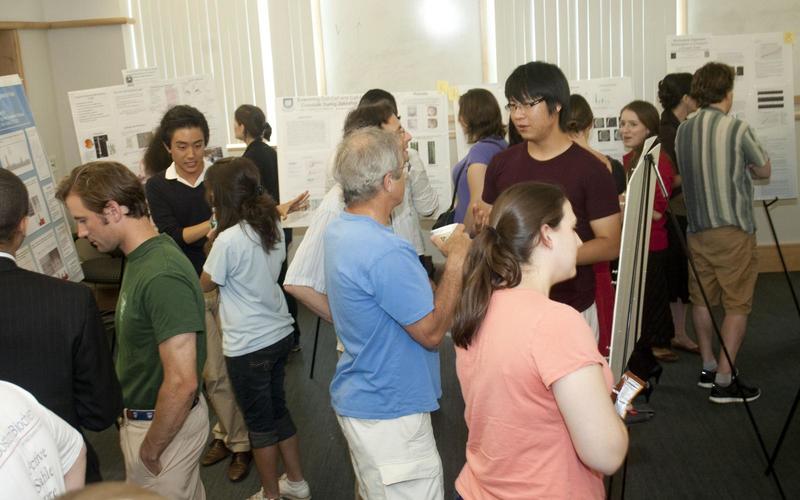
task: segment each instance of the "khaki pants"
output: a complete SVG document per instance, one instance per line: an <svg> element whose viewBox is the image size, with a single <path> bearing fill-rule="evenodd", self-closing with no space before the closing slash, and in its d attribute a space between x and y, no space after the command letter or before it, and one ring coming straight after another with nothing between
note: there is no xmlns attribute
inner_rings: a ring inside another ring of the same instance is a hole
<svg viewBox="0 0 800 500"><path fill-rule="evenodd" d="M125 463L126 481L156 492L171 499L180 500L204 500L206 496L199 472L199 461L207 440L209 421L205 398L201 395L197 404L190 412L179 431L160 458L162 469L158 476L154 476L142 463L138 453L152 422L132 420L123 417L120 429L120 444Z"/></svg>
<svg viewBox="0 0 800 500"><path fill-rule="evenodd" d="M206 307L205 317L206 329L206 341L207 357L203 372L203 376L206 391L210 404L219 419L213 429L214 438L222 440L232 452L246 452L250 450L247 428L241 412L237 404L227 371L222 350L222 334L219 321L219 293L215 290L204 294Z"/></svg>

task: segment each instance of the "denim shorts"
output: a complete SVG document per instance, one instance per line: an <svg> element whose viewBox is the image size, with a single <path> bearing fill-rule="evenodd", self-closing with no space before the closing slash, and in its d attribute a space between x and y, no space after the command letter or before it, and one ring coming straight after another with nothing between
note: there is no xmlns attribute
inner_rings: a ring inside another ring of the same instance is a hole
<svg viewBox="0 0 800 500"><path fill-rule="evenodd" d="M225 357L226 365L237 402L242 412L249 431L249 437L252 448L261 448L274 445L295 435L296 429L286 406L284 386L285 366L292 344L292 336L288 335L276 343L254 352L234 357Z"/></svg>

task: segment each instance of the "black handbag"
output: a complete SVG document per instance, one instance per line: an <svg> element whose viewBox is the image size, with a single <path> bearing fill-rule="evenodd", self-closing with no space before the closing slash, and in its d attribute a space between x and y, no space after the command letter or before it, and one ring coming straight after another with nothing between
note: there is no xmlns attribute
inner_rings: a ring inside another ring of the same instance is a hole
<svg viewBox="0 0 800 500"><path fill-rule="evenodd" d="M466 164L457 175L450 207L440 215L432 226L432 229L437 229L454 223L455 211L454 209L457 195L457 191L460 178L463 173L468 167Z"/></svg>

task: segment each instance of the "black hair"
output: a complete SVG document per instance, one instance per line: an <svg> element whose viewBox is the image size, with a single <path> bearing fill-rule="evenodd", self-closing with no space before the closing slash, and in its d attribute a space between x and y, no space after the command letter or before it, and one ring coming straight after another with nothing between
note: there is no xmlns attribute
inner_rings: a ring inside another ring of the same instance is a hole
<svg viewBox="0 0 800 500"><path fill-rule="evenodd" d="M27 190L23 182L12 172L0 167L0 243L9 243L13 238L22 219L27 216L29 209L29 200Z"/></svg>
<svg viewBox="0 0 800 500"><path fill-rule="evenodd" d="M565 132L569 113L569 101L570 93L568 81L558 66L549 63L538 61L534 61L519 66L513 71L506 81L505 86L505 95L507 99L523 103L539 97L543 97L551 114L558 112L556 106L561 105L559 119L559 128Z"/></svg>
<svg viewBox="0 0 800 500"><path fill-rule="evenodd" d="M367 91L361 98L358 104L358 108L362 106L376 104L383 101L388 102L392 108L395 115L398 115L398 110L396 100L392 94L382 89L375 88Z"/></svg>
<svg viewBox="0 0 800 500"><path fill-rule="evenodd" d="M179 129L188 128L200 128L203 134L205 145L208 145L210 136L209 127L206 119L202 112L191 106L185 105L178 105L169 109L162 118L159 127L159 139L167 148L171 147L171 142L174 132Z"/></svg>
<svg viewBox="0 0 800 500"><path fill-rule="evenodd" d="M672 73L666 75L658 84L658 99L663 109L671 111L680 103L684 95L690 95L691 91L692 73Z"/></svg>
<svg viewBox="0 0 800 500"><path fill-rule="evenodd" d="M395 112L387 101L381 100L376 103L367 105L360 106L353 110L347 115L344 126L343 135L347 136L355 130L370 126L379 127L388 121L392 116L396 116Z"/></svg>

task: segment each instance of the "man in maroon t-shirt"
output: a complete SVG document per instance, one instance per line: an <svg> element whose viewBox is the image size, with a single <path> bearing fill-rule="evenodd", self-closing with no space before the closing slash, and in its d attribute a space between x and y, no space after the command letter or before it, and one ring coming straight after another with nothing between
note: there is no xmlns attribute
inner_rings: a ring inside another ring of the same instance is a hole
<svg viewBox="0 0 800 500"><path fill-rule="evenodd" d="M584 243L577 251L577 277L552 287L551 299L570 305L582 313L598 335L596 308L594 304L595 286L592 264L618 258L620 244L621 222L618 199L613 178L603 163L587 150L572 142L565 130L568 113L570 91L566 78L557 66L542 62L531 62L516 68L506 81L505 92L512 122L525 141L496 155L487 169L482 197L484 202L475 220L486 220L492 204L505 189L519 182L536 181L559 185L565 192L577 217L576 231Z"/></svg>

